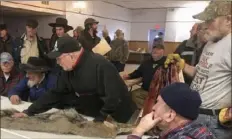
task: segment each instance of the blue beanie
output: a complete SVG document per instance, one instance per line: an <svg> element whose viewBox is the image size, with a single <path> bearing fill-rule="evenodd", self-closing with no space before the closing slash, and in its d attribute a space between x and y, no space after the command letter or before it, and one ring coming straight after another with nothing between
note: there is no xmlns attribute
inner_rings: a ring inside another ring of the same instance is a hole
<svg viewBox="0 0 232 139"><path fill-rule="evenodd" d="M162 98L168 106L172 109L178 114L188 119L193 120L197 119L199 112L199 108L201 104L202 103L201 98L198 92L190 89L190 88L187 84L183 83L174 83L162 89L161 90L160 94Z"/></svg>

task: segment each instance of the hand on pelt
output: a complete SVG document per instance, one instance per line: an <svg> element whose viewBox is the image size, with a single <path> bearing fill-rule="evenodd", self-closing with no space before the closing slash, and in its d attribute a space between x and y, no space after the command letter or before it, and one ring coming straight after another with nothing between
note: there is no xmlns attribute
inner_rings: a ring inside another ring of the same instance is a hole
<svg viewBox="0 0 232 139"><path fill-rule="evenodd" d="M232 127L232 107L228 108L225 108L220 111L219 116L219 121L221 125L229 127Z"/></svg>
<svg viewBox="0 0 232 139"><path fill-rule="evenodd" d="M22 112L20 113L15 113L11 116L14 118L21 118L28 117L28 115Z"/></svg>
<svg viewBox="0 0 232 139"><path fill-rule="evenodd" d="M100 113L98 116L97 115L93 121L94 122L98 122L102 123L106 120L107 116L106 114Z"/></svg>
<svg viewBox="0 0 232 139"><path fill-rule="evenodd" d="M181 58L179 54L168 54L168 55L164 64L164 67L167 68L168 68L169 65L176 62L176 65L179 70L182 70L184 68L185 64L185 63L184 59Z"/></svg>

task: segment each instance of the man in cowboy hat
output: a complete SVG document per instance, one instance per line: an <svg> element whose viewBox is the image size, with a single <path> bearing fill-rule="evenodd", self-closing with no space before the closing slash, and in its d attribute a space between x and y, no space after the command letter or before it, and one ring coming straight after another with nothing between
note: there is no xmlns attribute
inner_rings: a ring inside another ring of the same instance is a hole
<svg viewBox="0 0 232 139"><path fill-rule="evenodd" d="M84 31L82 31L80 38L80 42L85 50L92 51L92 48L96 46L100 41L100 39L97 35L97 26L99 22L92 18L87 18L84 23L85 28Z"/></svg>
<svg viewBox="0 0 232 139"><path fill-rule="evenodd" d="M17 50L16 51L16 60L18 61L15 61L18 66L19 63L26 64L30 56L31 57L37 57L45 59L48 59L46 55L48 52L48 47L47 47L45 42L42 38L37 35L38 21L34 19L28 19L26 23L26 33L24 33L21 37L16 39Z"/></svg>
<svg viewBox="0 0 232 139"><path fill-rule="evenodd" d="M30 57L28 60L27 64L20 64L20 69L25 71L26 72L26 76L13 88L8 92L8 96L12 104L19 104L21 100L26 101L30 100L32 102L36 100L42 96L50 89L54 87L56 82L56 77L53 75L48 73L48 72L50 69L48 66L46 61L42 59L35 57Z"/></svg>
<svg viewBox="0 0 232 139"><path fill-rule="evenodd" d="M56 19L55 23L49 23L48 25L54 28L55 28L56 32L56 34L58 38L56 38L56 40L51 40L52 42L51 41L51 45L50 47L52 51L56 46L56 44L57 39L66 35L68 35L67 32L73 29L73 27L69 25L68 26L68 22L67 19L59 17L57 18Z"/></svg>
<svg viewBox="0 0 232 139"><path fill-rule="evenodd" d="M40 99L39 99L34 103L26 110L22 113L18 113L14 114L14 117L23 117L27 115L30 116L47 111L55 105L64 99L64 95L68 95L72 96L77 102L75 106L76 110L80 113L85 115L90 116L95 118L94 122L103 122L109 115L115 119L118 122L124 123L128 121L136 109L136 105L133 102L127 88L125 84L116 70L110 62L106 60L103 56L84 50L75 39L66 36L58 39L58 49L50 53L49 56L51 58L56 58L57 62L63 69L61 73L58 77L57 87L49 91Z"/></svg>
<svg viewBox="0 0 232 139"><path fill-rule="evenodd" d="M204 36L208 42L204 48L198 64L194 67L187 64L185 64L184 60L179 57L181 56L174 54L168 55L166 63L167 64L174 60L178 62L177 66L181 69L188 75L193 78L191 85L191 89L199 91L202 99L202 104L200 109L200 113L198 121L208 126L216 136L217 138L224 139L232 139L232 133L230 128L223 128L218 122L218 118L220 114L220 111L225 109L230 110L229 108L232 106L231 97L231 75L232 71L231 62L231 28L232 24L231 9L231 1L211 1L204 11L192 17L206 22L207 28Z"/></svg>
<svg viewBox="0 0 232 139"><path fill-rule="evenodd" d="M57 50L57 40L61 37L66 36L70 36L66 33L69 31L73 29L73 27L69 25L68 26L68 22L67 19L59 17L57 18L56 19L55 23L49 23L48 25L54 28L55 28L56 33L56 37L52 38L54 39L49 41L51 41L50 44L51 45L50 48L53 52L56 48ZM60 69L61 69L57 64L54 59L53 61L52 59L51 66L53 67L52 72L56 74L59 73Z"/></svg>

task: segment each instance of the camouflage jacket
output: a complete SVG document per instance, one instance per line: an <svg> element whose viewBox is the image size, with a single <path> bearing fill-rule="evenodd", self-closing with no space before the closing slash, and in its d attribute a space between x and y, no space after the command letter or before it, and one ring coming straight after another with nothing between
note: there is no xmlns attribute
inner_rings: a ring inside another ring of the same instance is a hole
<svg viewBox="0 0 232 139"><path fill-rule="evenodd" d="M111 48L112 48L110 52L107 55L109 60L112 61L118 61L122 63L125 63L127 60L129 55L129 51L128 44L125 40L120 39L116 39L112 41L111 44Z"/></svg>

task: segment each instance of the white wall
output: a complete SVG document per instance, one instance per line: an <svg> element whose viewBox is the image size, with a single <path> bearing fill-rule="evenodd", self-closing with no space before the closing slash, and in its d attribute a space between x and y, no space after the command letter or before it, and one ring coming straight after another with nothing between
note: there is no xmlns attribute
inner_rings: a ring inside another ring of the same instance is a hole
<svg viewBox="0 0 232 139"><path fill-rule="evenodd" d="M139 10L132 10L132 14L131 31L131 40L144 41L148 41L148 32L150 29L154 29L155 25L160 25L161 28L165 28L166 15L167 11L166 9L141 9Z"/></svg>
<svg viewBox="0 0 232 139"><path fill-rule="evenodd" d="M84 26L84 20L89 17L92 17L99 21L99 30L97 31L101 32L101 28L102 30L105 25L108 30L111 38L113 39L114 33L117 29L121 29L123 30L125 34L125 38L130 41L130 30L131 26L130 22L131 18L131 13L129 9L122 8L118 6L106 3L99 1L86 1L86 9L84 9L79 15L78 11L73 8L73 3L72 1L68 1L67 3L66 1L66 7L67 11L66 13L66 17L70 25L72 25L74 28L79 25ZM72 31L68 33L72 34Z"/></svg>
<svg viewBox="0 0 232 139"><path fill-rule="evenodd" d="M140 9L132 10L131 34L131 40L142 41L148 41L148 32L150 29L154 29L156 24L160 25L160 28L164 28L165 30L165 34L164 41L175 42L181 42L186 39L188 39L190 35L189 31L191 30L193 24L199 21L192 18L192 16L204 10L204 9L207 5L207 3L202 3L204 4L196 4L192 6L194 7L188 8L179 8L171 9L167 8L155 9Z"/></svg>
<svg viewBox="0 0 232 139"><path fill-rule="evenodd" d="M192 18L192 16L200 12L205 8L203 7L198 7L196 8L182 8L168 9L167 12L166 20L165 41L176 42L181 42L184 40L188 39L190 36L190 31L193 25L197 22L199 22L199 21Z"/></svg>

